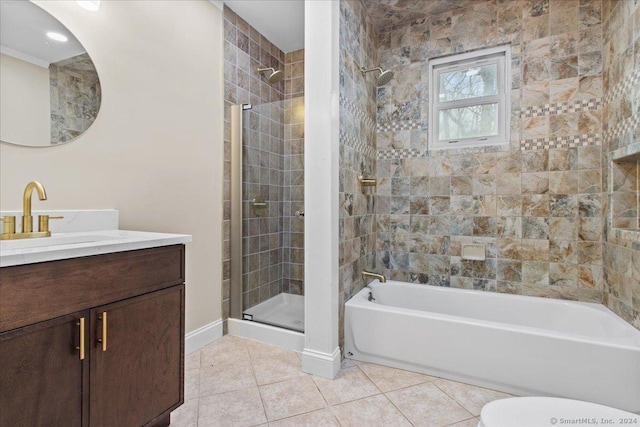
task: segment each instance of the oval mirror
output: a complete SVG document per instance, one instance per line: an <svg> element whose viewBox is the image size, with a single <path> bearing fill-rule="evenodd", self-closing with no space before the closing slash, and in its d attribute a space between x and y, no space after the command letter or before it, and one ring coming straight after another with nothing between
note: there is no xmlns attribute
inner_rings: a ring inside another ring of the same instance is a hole
<svg viewBox="0 0 640 427"><path fill-rule="evenodd" d="M0 8L0 141L18 145L48 147L71 141L87 130L96 118L101 104L101 90L97 72L91 59L82 45L65 26L43 9L27 0L1 0Z"/></svg>

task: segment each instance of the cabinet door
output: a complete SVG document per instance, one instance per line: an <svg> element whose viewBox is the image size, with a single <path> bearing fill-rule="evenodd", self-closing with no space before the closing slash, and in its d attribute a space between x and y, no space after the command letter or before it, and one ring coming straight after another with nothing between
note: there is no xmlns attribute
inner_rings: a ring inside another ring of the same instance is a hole
<svg viewBox="0 0 640 427"><path fill-rule="evenodd" d="M0 427L31 426L59 426L80 427L82 423L83 393L83 371L86 361L81 361L79 355L80 330L78 325L81 314L73 314L0 334Z"/></svg>
<svg viewBox="0 0 640 427"><path fill-rule="evenodd" d="M116 427L136 427L144 425L180 405L183 401L184 333L184 285L169 288L94 309L91 315L94 336L91 348L90 403L90 427L110 426ZM104 335L106 331L106 344Z"/></svg>

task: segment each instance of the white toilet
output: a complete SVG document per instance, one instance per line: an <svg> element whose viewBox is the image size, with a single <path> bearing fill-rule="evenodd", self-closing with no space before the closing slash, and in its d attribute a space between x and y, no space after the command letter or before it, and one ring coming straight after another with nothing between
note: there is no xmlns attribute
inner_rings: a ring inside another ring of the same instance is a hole
<svg viewBox="0 0 640 427"><path fill-rule="evenodd" d="M478 427L541 427L569 425L627 426L640 426L640 415L593 403L568 399L545 397L513 397L494 401L485 405L482 409Z"/></svg>

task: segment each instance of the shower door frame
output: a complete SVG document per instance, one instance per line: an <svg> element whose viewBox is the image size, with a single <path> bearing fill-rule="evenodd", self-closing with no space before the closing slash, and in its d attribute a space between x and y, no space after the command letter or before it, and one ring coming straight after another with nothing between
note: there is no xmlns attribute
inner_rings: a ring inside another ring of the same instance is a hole
<svg viewBox="0 0 640 427"><path fill-rule="evenodd" d="M230 226L230 292L229 296L230 300L229 317L242 320L243 304L243 265L243 233L242 229L243 217L242 205L243 201L242 181L243 169L243 112L252 108L252 104L236 104L231 106L231 156L230 173L231 195Z"/></svg>

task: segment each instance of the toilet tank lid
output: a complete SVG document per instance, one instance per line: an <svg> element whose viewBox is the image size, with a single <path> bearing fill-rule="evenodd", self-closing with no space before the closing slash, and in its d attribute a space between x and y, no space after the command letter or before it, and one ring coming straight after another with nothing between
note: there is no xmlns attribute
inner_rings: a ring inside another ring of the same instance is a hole
<svg viewBox="0 0 640 427"><path fill-rule="evenodd" d="M569 399L546 397L515 397L493 401L485 405L481 412L481 425L485 427L529 427L575 425L591 419L596 419L599 425L603 425L603 419L611 420L611 425L616 426L620 425L620 419L630 419L633 426L633 420L640 425L640 415L593 403Z"/></svg>

